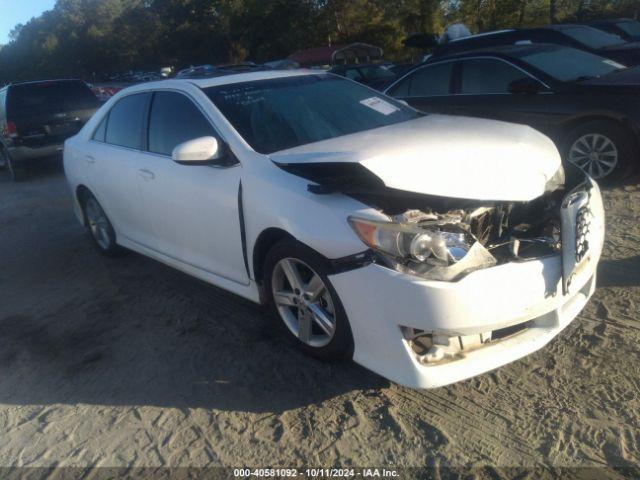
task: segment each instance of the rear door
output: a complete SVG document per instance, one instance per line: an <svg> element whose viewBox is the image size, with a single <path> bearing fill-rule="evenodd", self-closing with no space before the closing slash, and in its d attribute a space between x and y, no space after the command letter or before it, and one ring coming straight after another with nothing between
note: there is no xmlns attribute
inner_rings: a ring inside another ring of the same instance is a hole
<svg viewBox="0 0 640 480"><path fill-rule="evenodd" d="M455 112L451 100L454 74L456 61L444 61L439 63L429 64L412 71L390 87L386 92L389 95L406 102L413 107L424 112L450 114Z"/></svg>
<svg viewBox="0 0 640 480"><path fill-rule="evenodd" d="M115 104L99 125L93 134L89 149L83 160L87 163L92 189L114 225L119 240L123 238L149 248L156 249L156 243L149 212L141 197L138 180L145 165L142 150L145 123L151 97L151 93L140 93L125 96Z"/></svg>
<svg viewBox="0 0 640 480"><path fill-rule="evenodd" d="M8 118L15 123L19 137L24 145L33 148L46 145L61 144L68 138L76 134L91 116L99 106L99 101L84 82L68 80L70 81L55 81L18 84L11 86L7 104Z"/></svg>

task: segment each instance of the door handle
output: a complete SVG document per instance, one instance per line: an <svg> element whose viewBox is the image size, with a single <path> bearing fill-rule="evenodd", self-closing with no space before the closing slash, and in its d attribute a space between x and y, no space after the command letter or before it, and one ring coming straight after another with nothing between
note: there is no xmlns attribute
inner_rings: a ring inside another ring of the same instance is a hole
<svg viewBox="0 0 640 480"><path fill-rule="evenodd" d="M87 163L91 164L95 163L95 158L93 156L89 155L85 155L85 160L86 158Z"/></svg>
<svg viewBox="0 0 640 480"><path fill-rule="evenodd" d="M140 176L145 180L152 180L155 178L155 174L151 171L146 169L141 169L138 171Z"/></svg>

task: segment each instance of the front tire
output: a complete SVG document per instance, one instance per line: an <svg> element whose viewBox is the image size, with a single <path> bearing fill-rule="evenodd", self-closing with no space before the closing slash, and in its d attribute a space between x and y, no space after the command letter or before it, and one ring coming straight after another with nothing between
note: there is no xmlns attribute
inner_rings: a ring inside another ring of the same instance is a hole
<svg viewBox="0 0 640 480"><path fill-rule="evenodd" d="M632 137L625 127L614 122L603 120L594 120L575 127L567 136L564 143L564 157L565 161L573 164L595 179L608 181L619 179L630 172L636 149Z"/></svg>
<svg viewBox="0 0 640 480"><path fill-rule="evenodd" d="M284 327L285 333L303 352L322 360L339 360L350 359L353 354L353 339L347 316L337 293L328 279L328 269L325 260L315 252L297 241L286 240L276 244L268 253L265 260L264 277L264 284L272 313Z"/></svg>
<svg viewBox="0 0 640 480"><path fill-rule="evenodd" d="M106 214L97 200L91 193L86 192L82 201L85 220L85 224L94 243L101 253L107 256L112 257L121 253L121 248L117 245L115 232L111 223Z"/></svg>

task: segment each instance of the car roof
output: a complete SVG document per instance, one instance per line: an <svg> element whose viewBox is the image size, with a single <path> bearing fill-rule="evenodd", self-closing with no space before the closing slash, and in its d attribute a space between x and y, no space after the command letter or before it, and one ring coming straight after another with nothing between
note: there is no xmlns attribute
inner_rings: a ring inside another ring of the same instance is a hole
<svg viewBox="0 0 640 480"><path fill-rule="evenodd" d="M611 18L607 19L603 19L593 20L586 25L603 24L608 24L626 22L637 22L639 21L632 18Z"/></svg>
<svg viewBox="0 0 640 480"><path fill-rule="evenodd" d="M205 88L222 85L254 81L298 76L314 74L327 74L321 70L295 69L286 71L278 70L264 70L248 72L234 73L217 77L209 78L185 79L201 88Z"/></svg>
<svg viewBox="0 0 640 480"><path fill-rule="evenodd" d="M338 69L359 68L363 67L380 66L387 66L392 65L392 62L386 61L376 62L359 63L340 65L334 65L328 70Z"/></svg>
<svg viewBox="0 0 640 480"><path fill-rule="evenodd" d="M62 79L39 80L31 81L24 81L14 82L7 85L7 87L15 86L32 85L44 84L51 83L74 82L87 83L79 79L69 78L64 78Z"/></svg>
<svg viewBox="0 0 640 480"><path fill-rule="evenodd" d="M149 82L132 86L124 89L129 92L138 91L145 91L162 88L191 84L203 89L218 86L246 82L290 77L309 75L328 75L324 70L298 69L292 70L267 70L250 72L234 73L218 77L202 78L186 78L182 79L178 78Z"/></svg>
<svg viewBox="0 0 640 480"><path fill-rule="evenodd" d="M449 41L448 43L453 43L464 42L464 41L496 35L514 32L517 31L514 29L502 29L498 30L480 33L462 37L456 38Z"/></svg>
<svg viewBox="0 0 640 480"><path fill-rule="evenodd" d="M581 28L591 30L597 30L593 26L585 24L565 23L567 24L555 24L544 27L539 27L539 28L556 30L557 31L567 30L577 28Z"/></svg>
<svg viewBox="0 0 640 480"><path fill-rule="evenodd" d="M524 51L547 51L560 48L568 49L573 48L563 45L548 43L518 43L516 44L502 45L486 47L481 47L468 50L460 51L429 58L423 64L429 64L439 62L445 60L458 58L484 56L513 56Z"/></svg>

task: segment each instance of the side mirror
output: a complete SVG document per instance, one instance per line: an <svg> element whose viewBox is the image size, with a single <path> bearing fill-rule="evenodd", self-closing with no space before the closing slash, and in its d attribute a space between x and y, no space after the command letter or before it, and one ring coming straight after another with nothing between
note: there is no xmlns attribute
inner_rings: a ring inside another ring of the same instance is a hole
<svg viewBox="0 0 640 480"><path fill-rule="evenodd" d="M516 94L534 94L539 93L545 90L545 87L538 81L529 77L525 77L514 81L510 83L508 87L509 93Z"/></svg>
<svg viewBox="0 0 640 480"><path fill-rule="evenodd" d="M227 153L224 145L220 145L216 138L209 136L202 137L187 141L176 146L172 153L172 160L183 165L218 165L222 166L228 164Z"/></svg>

